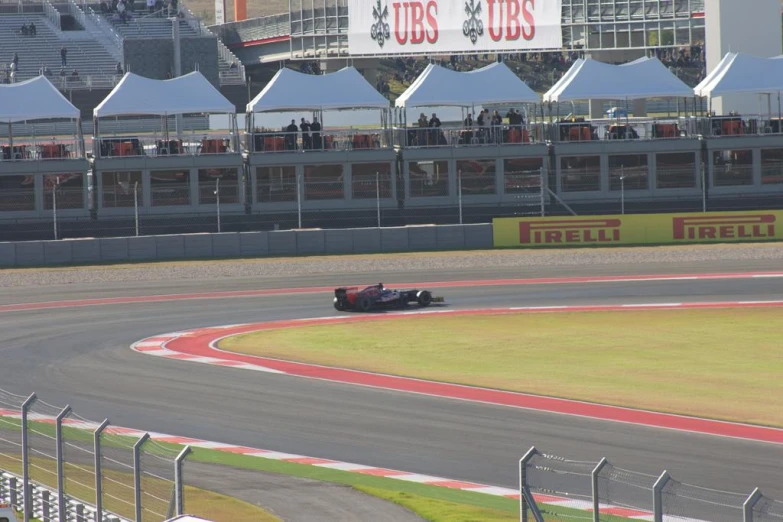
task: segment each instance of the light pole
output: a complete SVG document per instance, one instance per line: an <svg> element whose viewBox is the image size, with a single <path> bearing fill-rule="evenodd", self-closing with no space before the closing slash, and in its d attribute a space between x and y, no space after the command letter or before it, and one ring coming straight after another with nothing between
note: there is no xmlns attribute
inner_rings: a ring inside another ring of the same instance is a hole
<svg viewBox="0 0 783 522"><path fill-rule="evenodd" d="M217 224L217 229L218 233L221 233L221 223L220 200L220 177L216 181L216 185L214 193L216 197Z"/></svg>

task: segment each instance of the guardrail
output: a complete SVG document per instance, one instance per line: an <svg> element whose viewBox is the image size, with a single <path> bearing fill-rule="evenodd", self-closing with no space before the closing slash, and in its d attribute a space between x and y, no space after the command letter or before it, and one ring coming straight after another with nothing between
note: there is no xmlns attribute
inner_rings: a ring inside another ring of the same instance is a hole
<svg viewBox="0 0 783 522"><path fill-rule="evenodd" d="M55 26L60 31L62 27L61 22L61 16L59 12L50 2L49 0L43 0L44 13Z"/></svg>
<svg viewBox="0 0 783 522"><path fill-rule="evenodd" d="M56 490L50 489L32 482L29 487L32 510L32 516L43 522L53 522L58 521L58 494ZM23 478L14 474L0 470L0 503L6 502L13 506L17 511L22 511L24 504L24 483ZM64 522L91 522L97 520L97 509L93 506L74 498L66 497L66 516ZM128 522L130 521L111 514L104 514L101 522Z"/></svg>

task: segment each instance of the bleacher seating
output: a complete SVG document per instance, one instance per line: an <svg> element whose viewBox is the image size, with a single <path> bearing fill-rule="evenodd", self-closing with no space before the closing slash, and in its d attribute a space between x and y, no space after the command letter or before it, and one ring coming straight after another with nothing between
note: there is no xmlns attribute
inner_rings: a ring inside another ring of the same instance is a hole
<svg viewBox="0 0 783 522"><path fill-rule="evenodd" d="M42 65L47 66L51 72L51 80L58 85L61 68L60 48L64 45L68 51L66 72L69 76L75 68L78 72L81 83L91 78L104 83L111 80L117 63L103 44L95 40L69 37L53 27L44 15L26 13L22 14L0 14L0 82L5 78L4 70L6 65L10 65L15 52L19 57L19 62L16 83L37 76ZM22 36L20 30L23 24L28 24L32 22L36 25L37 36Z"/></svg>

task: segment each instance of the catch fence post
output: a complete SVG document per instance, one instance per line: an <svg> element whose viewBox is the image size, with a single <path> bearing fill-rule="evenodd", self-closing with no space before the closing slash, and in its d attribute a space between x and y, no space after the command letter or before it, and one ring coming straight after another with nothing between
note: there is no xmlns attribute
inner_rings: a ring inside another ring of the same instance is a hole
<svg viewBox="0 0 783 522"><path fill-rule="evenodd" d="M459 224L462 225L463 223L463 206L462 183L462 172L461 168L458 172L458 195L459 217Z"/></svg>
<svg viewBox="0 0 783 522"><path fill-rule="evenodd" d="M175 463L175 493L176 515L180 516L184 514L184 492L183 469L183 465L185 460L192 450L190 446L186 446L179 454L176 458Z"/></svg>
<svg viewBox="0 0 783 522"><path fill-rule="evenodd" d="M378 228L381 228L381 208L380 185L380 175L378 171L376 171L376 196L377 218L377 224Z"/></svg>
<svg viewBox="0 0 783 522"><path fill-rule="evenodd" d="M303 178L301 174L297 173L296 177L297 195L297 205L298 225L298 229L302 230L302 205L301 200L302 196L301 191L302 193L302 188Z"/></svg>
<svg viewBox="0 0 783 522"><path fill-rule="evenodd" d="M668 471L664 471L653 485L653 522L663 522L663 502L662 493L665 486L672 479Z"/></svg>
<svg viewBox="0 0 783 522"><path fill-rule="evenodd" d="M135 229L135 234L137 238L140 232L139 221L138 193L138 182L135 182L134 187L134 207Z"/></svg>
<svg viewBox="0 0 783 522"><path fill-rule="evenodd" d="M540 182L540 211L541 217L545 217L546 209L545 210L546 198L546 194L547 186L544 168L542 166L539 170Z"/></svg>
<svg viewBox="0 0 783 522"><path fill-rule="evenodd" d="M750 495L743 504L743 522L753 522L754 518L753 511L756 505L763 495L759 488L756 488Z"/></svg>
<svg viewBox="0 0 783 522"><path fill-rule="evenodd" d="M604 456L591 473L592 487L593 515L593 522L600 522L600 507L599 482L599 476L604 467L608 464L608 460Z"/></svg>
<svg viewBox="0 0 783 522"><path fill-rule="evenodd" d="M526 467L529 461L538 453L534 445L528 451L519 461L519 496L520 522L528 522L527 514L528 506L532 512L536 522L540 522L542 519L535 503L528 498L529 492L527 481Z"/></svg>
<svg viewBox="0 0 783 522"><path fill-rule="evenodd" d="M32 515L32 504L30 496L29 456L28 423L28 413L33 404L38 399L34 392L22 405L21 418L22 443L23 477L22 491L23 499L23 510L24 522L30 522Z"/></svg>
<svg viewBox="0 0 783 522"><path fill-rule="evenodd" d="M145 433L133 446L134 485L134 496L135 518L135 522L142 522L142 494L141 485L142 481L141 458L141 451L142 447L150 438L149 433Z"/></svg>
<svg viewBox="0 0 783 522"><path fill-rule="evenodd" d="M95 470L96 510L95 518L94 522L103 522L102 517L103 508L102 497L102 462L101 437L104 431L109 424L109 420L105 419L95 431L93 436L94 438L94 466Z"/></svg>
<svg viewBox="0 0 783 522"><path fill-rule="evenodd" d="M57 487L58 489L58 512L59 520L63 521L67 520L67 508L65 500L65 479L63 467L63 445L62 424L63 420L71 411L71 406L66 406L57 416L55 426L56 454Z"/></svg>

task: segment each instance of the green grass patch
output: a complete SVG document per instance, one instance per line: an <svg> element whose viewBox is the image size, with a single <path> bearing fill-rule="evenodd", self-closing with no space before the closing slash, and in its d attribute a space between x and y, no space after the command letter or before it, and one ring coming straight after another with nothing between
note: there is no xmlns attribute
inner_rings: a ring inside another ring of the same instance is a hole
<svg viewBox="0 0 783 522"><path fill-rule="evenodd" d="M780 308L752 309L626 311L616 312L537 314L514 314L491 316L422 316L373 322L301 327L258 332L225 339L219 345L224 350L426 379L569 398L608 404L774 426L783 426L783 409L776 397L783 397L783 353L781 347L780 320L783 314Z"/></svg>

